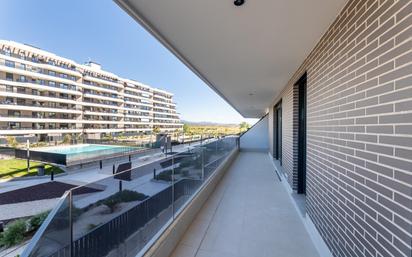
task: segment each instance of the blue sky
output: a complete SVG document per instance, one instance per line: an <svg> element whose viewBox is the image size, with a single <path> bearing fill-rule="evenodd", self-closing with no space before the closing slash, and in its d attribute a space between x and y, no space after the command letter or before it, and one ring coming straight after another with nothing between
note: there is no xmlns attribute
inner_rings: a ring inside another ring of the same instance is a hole
<svg viewBox="0 0 412 257"><path fill-rule="evenodd" d="M133 79L149 85L167 90L174 93L182 119L193 121L211 121L223 123L238 123L244 120L235 110L216 94L174 56L125 13L113 2L109 0L72 0L68 1L52 0L1 0L2 7L0 11L0 39L10 40L33 45L42 49L81 63L90 59L102 64L103 69L124 77Z"/></svg>

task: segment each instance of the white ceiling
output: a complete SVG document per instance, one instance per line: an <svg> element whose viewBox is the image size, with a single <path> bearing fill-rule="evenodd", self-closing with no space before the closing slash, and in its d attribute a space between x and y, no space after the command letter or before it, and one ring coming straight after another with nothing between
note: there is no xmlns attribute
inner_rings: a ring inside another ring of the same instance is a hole
<svg viewBox="0 0 412 257"><path fill-rule="evenodd" d="M123 9L157 38L196 74L246 118L259 118L267 112L267 108L284 87L290 78L336 17L345 4L346 0L247 0L243 6L235 7L232 0L115 0Z"/></svg>

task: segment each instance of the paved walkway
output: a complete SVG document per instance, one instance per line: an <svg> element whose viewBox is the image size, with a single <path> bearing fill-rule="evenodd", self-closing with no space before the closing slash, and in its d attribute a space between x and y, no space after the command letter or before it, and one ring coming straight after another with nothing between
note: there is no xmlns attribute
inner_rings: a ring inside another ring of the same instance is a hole
<svg viewBox="0 0 412 257"><path fill-rule="evenodd" d="M282 257L315 257L319 256L287 192L277 177L270 159L266 153L241 152L216 189L207 201L183 237L171 257Z"/></svg>

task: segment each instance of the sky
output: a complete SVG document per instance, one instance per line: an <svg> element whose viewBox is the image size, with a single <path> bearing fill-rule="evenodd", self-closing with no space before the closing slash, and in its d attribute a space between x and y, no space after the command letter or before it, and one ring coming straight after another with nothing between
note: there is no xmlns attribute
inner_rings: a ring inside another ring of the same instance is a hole
<svg viewBox="0 0 412 257"><path fill-rule="evenodd" d="M181 120L194 121L208 121L222 123L239 123L243 121L253 123L254 119L245 119L211 89L137 23L123 11L112 0L72 0L68 1L52 0L2 0L0 12L0 39L9 40L32 45L79 63L84 63L90 59L101 64L103 69L116 74L122 77L136 80L148 85L166 90L174 93L178 111L181 115Z"/></svg>

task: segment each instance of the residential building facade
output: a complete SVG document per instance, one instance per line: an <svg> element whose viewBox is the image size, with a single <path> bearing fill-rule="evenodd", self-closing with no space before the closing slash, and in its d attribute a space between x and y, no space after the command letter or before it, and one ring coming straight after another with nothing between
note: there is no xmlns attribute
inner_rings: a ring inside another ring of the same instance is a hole
<svg viewBox="0 0 412 257"><path fill-rule="evenodd" d="M182 128L173 98L173 94L165 91L148 86L133 80L122 78L112 73L102 70L100 65L92 62L81 64L31 46L9 41L0 41L0 135L35 135L41 140L52 137L58 139L67 134L75 136L82 135L88 138L99 138L105 134L127 134L131 135L151 133L156 126L162 132L173 132Z"/></svg>

